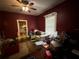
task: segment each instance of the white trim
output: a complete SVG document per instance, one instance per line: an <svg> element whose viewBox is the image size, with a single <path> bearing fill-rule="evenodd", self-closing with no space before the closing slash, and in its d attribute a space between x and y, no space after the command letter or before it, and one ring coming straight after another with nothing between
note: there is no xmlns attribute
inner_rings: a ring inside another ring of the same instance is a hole
<svg viewBox="0 0 79 59"><path fill-rule="evenodd" d="M57 12L53 12L44 16L45 18L55 15L57 15Z"/></svg>

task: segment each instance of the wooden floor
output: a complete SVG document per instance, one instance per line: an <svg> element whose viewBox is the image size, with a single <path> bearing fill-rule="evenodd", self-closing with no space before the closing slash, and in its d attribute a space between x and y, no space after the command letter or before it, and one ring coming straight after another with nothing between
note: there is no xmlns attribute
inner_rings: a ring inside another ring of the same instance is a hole
<svg viewBox="0 0 79 59"><path fill-rule="evenodd" d="M27 55L32 52L36 49L35 45L30 41L27 41L19 43L19 49L20 49L19 53L17 53L13 55L12 55L7 59L19 59L24 56Z"/></svg>

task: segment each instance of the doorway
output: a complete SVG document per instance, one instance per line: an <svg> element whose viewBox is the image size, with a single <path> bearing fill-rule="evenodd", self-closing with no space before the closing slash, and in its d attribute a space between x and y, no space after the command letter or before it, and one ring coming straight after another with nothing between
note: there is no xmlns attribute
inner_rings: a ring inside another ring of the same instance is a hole
<svg viewBox="0 0 79 59"><path fill-rule="evenodd" d="M17 20L17 25L18 29L17 36L18 34L18 39L25 39L28 35L28 27L27 20Z"/></svg>

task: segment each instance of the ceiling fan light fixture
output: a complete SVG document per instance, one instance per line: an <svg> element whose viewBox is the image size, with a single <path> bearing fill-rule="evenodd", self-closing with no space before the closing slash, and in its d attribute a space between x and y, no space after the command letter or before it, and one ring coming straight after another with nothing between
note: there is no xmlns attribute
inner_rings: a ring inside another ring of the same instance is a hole
<svg viewBox="0 0 79 59"><path fill-rule="evenodd" d="M22 9L24 11L28 11L30 9L27 7L23 6Z"/></svg>
<svg viewBox="0 0 79 59"><path fill-rule="evenodd" d="M34 4L35 3L31 2L33 0L17 0L17 1L25 6L22 7L22 11L28 12L26 11L30 12L30 9L35 10L37 9L32 7Z"/></svg>

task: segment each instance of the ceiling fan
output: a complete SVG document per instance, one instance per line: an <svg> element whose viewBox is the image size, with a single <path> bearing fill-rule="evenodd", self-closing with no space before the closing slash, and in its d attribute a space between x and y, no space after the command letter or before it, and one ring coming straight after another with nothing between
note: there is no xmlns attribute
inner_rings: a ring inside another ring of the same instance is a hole
<svg viewBox="0 0 79 59"><path fill-rule="evenodd" d="M31 2L33 0L15 0L17 1L21 4L23 4L22 10L25 11L31 12L30 9L34 10L38 10L37 9L32 7L34 4L35 3ZM14 5L10 5L14 7L18 7L20 6Z"/></svg>

